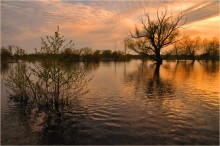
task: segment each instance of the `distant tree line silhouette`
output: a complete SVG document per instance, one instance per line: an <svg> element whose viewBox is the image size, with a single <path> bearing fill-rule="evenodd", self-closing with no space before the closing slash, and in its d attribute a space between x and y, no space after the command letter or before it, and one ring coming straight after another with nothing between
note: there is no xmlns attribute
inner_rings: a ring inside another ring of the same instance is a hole
<svg viewBox="0 0 220 146"><path fill-rule="evenodd" d="M128 60L132 58L138 58L139 56L140 55L125 54L125 53L121 51L101 50L94 50L90 47L85 47L80 49L70 48L66 48L56 54L46 53L37 52L29 54L25 53L26 52L22 49L24 52L21 54L15 54L9 49L10 45L9 46L3 47L1 49L1 60L2 62L13 61L18 61L18 59L25 60L35 60L50 59L55 57L57 59L61 61L119 61Z"/></svg>
<svg viewBox="0 0 220 146"><path fill-rule="evenodd" d="M1 51L1 61L6 62L4 61L14 60L12 59L17 60L18 60L18 59L26 54L25 50L18 46L14 45L10 45L1 47L0 53Z"/></svg>
<svg viewBox="0 0 220 146"><path fill-rule="evenodd" d="M38 60L47 59L55 58L61 61L88 61L88 62L92 61L96 62L101 61L120 61L134 59L141 59L146 58L151 59L157 57L153 54L146 55L142 54L135 55L133 54L127 54L123 51L99 50L94 50L90 47L85 47L80 49L72 48L65 48L58 53L57 54L43 53L35 51L35 53L27 54L24 49L23 49L18 46L11 45L1 47L1 61L3 62L14 61L18 61L18 59L25 60ZM215 37L211 39L196 37L185 36L182 40L173 44L173 47L160 55L164 59L187 60L219 60L219 50L220 44L219 40ZM132 47L141 47L141 43L127 39L125 44L127 48Z"/></svg>

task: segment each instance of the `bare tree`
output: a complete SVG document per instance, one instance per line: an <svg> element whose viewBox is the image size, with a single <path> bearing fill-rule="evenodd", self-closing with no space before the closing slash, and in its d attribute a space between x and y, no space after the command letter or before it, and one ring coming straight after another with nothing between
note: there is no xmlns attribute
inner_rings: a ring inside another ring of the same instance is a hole
<svg viewBox="0 0 220 146"><path fill-rule="evenodd" d="M173 15L168 15L167 10L164 10L166 11L159 13L157 10L156 18L154 19L151 18L148 13L145 13L143 18L142 16L141 21L142 27L141 29L136 27L135 29L135 33L133 35L130 31L130 34L134 41L136 41L138 47L134 47L134 45L130 45L132 46L128 47L138 53L148 55L153 53L156 57L157 64L162 64L161 51L161 49L174 43L180 39L176 39L176 38L179 34L179 28L180 28L185 24L186 20L182 22L183 16L180 12L176 17L171 16Z"/></svg>
<svg viewBox="0 0 220 146"><path fill-rule="evenodd" d="M214 37L212 40L210 40L204 39L202 42L202 46L201 44L203 51L203 53L201 57L205 57L207 59L214 59L216 55L217 57L219 54L219 49L220 43L218 39Z"/></svg>

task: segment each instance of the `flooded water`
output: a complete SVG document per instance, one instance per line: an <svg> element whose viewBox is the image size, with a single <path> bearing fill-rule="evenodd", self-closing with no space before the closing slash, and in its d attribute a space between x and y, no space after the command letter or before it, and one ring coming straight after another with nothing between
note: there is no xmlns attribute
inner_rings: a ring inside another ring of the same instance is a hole
<svg viewBox="0 0 220 146"><path fill-rule="evenodd" d="M89 92L78 99L77 103L69 108L64 110L59 121L54 120L53 122L49 121L46 112L35 112L35 108L27 103L10 101L5 87L2 83L1 92L1 143L6 144L103 144L181 144L204 144L219 145L219 62L204 62L178 61L164 61L159 70L155 70L155 63L148 61L133 60L129 62L111 62L89 63L84 64L89 76L93 76L88 85ZM13 68L11 64L2 66L2 78Z"/></svg>

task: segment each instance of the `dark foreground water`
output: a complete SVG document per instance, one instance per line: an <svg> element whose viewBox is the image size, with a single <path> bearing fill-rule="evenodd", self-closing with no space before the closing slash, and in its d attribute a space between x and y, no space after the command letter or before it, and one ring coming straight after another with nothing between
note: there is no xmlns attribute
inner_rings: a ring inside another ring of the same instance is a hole
<svg viewBox="0 0 220 146"><path fill-rule="evenodd" d="M79 98L78 103L63 112L59 121L48 122L48 119L44 112L39 113L35 112L35 108L23 103L9 101L8 96L2 84L1 90L1 144L85 144L204 144L219 145L219 62L177 62L165 62L160 68L159 74L155 69L154 63L150 61L142 62L138 60L134 60L129 62L105 62L85 64L89 74L93 76L92 80L88 83L90 91L85 95ZM10 64L2 66L2 78L12 68Z"/></svg>

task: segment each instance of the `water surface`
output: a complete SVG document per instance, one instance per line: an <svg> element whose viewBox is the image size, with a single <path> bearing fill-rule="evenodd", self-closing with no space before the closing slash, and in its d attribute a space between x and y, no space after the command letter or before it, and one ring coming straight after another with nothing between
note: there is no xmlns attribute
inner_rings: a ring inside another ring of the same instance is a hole
<svg viewBox="0 0 220 146"><path fill-rule="evenodd" d="M8 95L5 87L2 83L1 92L1 144L215 144L219 144L219 62L165 61L158 72L154 63L150 61L133 60L129 62L114 62L84 63L85 68L93 78L88 85L89 91L86 95L82 96L76 104L64 112L60 121L49 124L44 113L36 113L34 108L27 104L9 101ZM13 68L13 64L8 64L2 71L2 78Z"/></svg>

